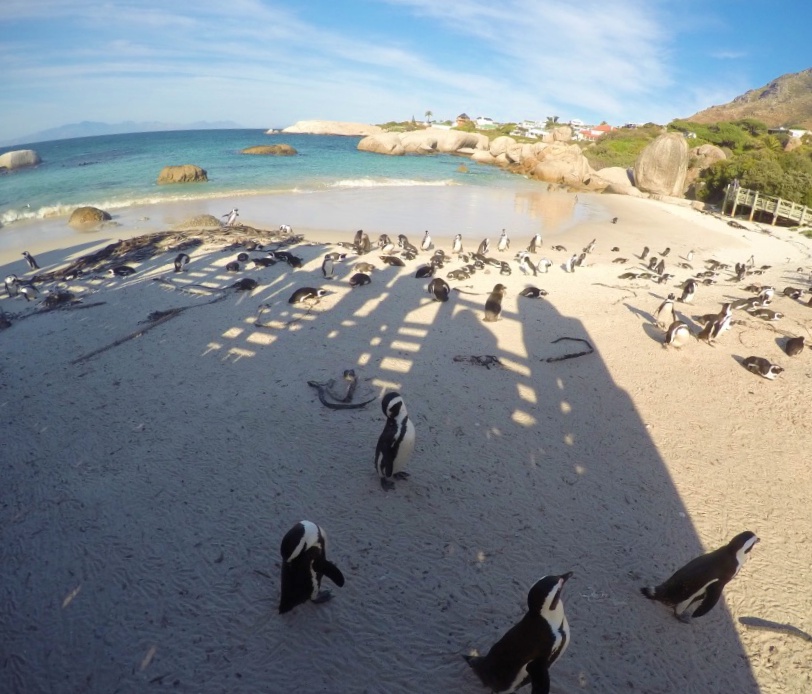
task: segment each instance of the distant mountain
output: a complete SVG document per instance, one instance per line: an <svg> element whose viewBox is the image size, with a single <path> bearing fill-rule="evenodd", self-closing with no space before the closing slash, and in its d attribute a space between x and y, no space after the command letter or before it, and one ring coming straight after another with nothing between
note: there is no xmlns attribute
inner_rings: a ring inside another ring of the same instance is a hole
<svg viewBox="0 0 812 694"><path fill-rule="evenodd" d="M181 130L216 129L238 129L244 127L232 121L218 121L214 122L200 121L186 124L168 123L154 121L150 122L139 122L129 121L118 123L108 123L88 121L79 122L37 132L5 142L3 146L32 143L54 140L127 133Z"/></svg>
<svg viewBox="0 0 812 694"><path fill-rule="evenodd" d="M735 98L727 104L715 106L704 110L685 120L706 123L752 118L762 121L771 127L790 126L800 126L812 130L812 68L800 72L783 75L763 87L749 91Z"/></svg>

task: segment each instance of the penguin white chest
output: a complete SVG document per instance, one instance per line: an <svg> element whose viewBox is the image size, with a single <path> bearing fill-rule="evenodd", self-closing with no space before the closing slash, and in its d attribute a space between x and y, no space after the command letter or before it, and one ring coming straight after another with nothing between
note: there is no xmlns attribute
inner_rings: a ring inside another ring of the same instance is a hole
<svg viewBox="0 0 812 694"><path fill-rule="evenodd" d="M410 459L414 450L416 437L414 425L409 417L405 416L398 423L397 436L393 444L394 448L393 453L393 474L402 471Z"/></svg>

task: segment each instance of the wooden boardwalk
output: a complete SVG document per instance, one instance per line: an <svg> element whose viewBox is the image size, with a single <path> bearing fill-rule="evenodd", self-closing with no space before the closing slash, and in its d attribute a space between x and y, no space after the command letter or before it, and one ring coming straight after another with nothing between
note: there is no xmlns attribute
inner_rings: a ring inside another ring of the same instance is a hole
<svg viewBox="0 0 812 694"><path fill-rule="evenodd" d="M799 225L812 224L812 211L809 207L774 197L764 195L756 191L745 189L731 183L727 187L721 213L727 214L728 207L730 216L735 216L738 207L750 207L749 219L751 222L757 210L773 215L771 223L773 226L780 219Z"/></svg>

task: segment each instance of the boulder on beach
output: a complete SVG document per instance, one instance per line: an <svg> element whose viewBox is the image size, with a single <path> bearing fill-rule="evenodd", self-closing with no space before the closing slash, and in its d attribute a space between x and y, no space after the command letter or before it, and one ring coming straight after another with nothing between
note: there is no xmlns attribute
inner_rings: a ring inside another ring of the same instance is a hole
<svg viewBox="0 0 812 694"><path fill-rule="evenodd" d="M488 149L489 141L485 135L455 130L447 130L430 128L401 133L381 133L363 138L356 146L359 150L383 154L396 155L401 155L405 153L428 154L437 153L462 153L469 154L475 151Z"/></svg>
<svg viewBox="0 0 812 694"><path fill-rule="evenodd" d="M297 154L297 150L293 147L287 144L277 144L273 145L261 145L248 147L240 151L242 154L255 155L286 156L292 156Z"/></svg>
<svg viewBox="0 0 812 694"><path fill-rule="evenodd" d="M41 163L41 159L35 150L17 150L4 153L0 157L0 169L4 168L9 170L31 166Z"/></svg>
<svg viewBox="0 0 812 694"><path fill-rule="evenodd" d="M157 184L187 183L192 182L207 182L207 171L197 166L188 164L186 165L181 165L165 166L161 171L157 180Z"/></svg>
<svg viewBox="0 0 812 694"><path fill-rule="evenodd" d="M84 206L75 209L72 213L68 221L69 226L76 229L86 229L95 227L104 222L112 219L111 215L105 211L95 207L89 206Z"/></svg>
<svg viewBox="0 0 812 694"><path fill-rule="evenodd" d="M360 123L335 121L313 120L303 120L296 123L283 129L282 133L299 134L314 134L331 135L354 136L366 136L385 132L380 126Z"/></svg>
<svg viewBox="0 0 812 694"><path fill-rule="evenodd" d="M397 133L383 133L375 135L371 135L363 138L357 145L358 150L387 155L400 156L405 154L405 150Z"/></svg>
<svg viewBox="0 0 812 694"><path fill-rule="evenodd" d="M634 179L636 187L641 191L659 195L682 197L688 166L688 149L685 137L680 133L668 133L659 136L644 149L638 157L634 166Z"/></svg>

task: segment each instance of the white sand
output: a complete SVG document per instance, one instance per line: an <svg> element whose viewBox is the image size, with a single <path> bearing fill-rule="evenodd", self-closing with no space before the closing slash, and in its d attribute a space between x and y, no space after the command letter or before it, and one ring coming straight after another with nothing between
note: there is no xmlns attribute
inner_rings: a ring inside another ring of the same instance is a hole
<svg viewBox="0 0 812 694"><path fill-rule="evenodd" d="M206 306L211 297L168 290L152 278L170 277L174 252L146 261L132 278L74 281L68 286L97 307L39 314L21 298L0 300L13 325L0 333L2 383L2 570L0 692L485 692L460 655L487 648L523 614L528 587L543 574L575 571L563 594L572 632L572 645L552 670L552 692L803 692L812 689L812 644L795 634L746 626L738 620L753 617L812 633L808 398L811 351L789 359L780 348L784 335L808 335L812 308L780 295L771 306L787 315L775 324L745 316L712 347L693 341L680 351L665 349L650 314L689 272L675 265L692 248L697 271L710 257L732 265L753 256L771 269L736 286L725 272L716 286L700 287L694 307L677 306L687 316L717 311L722 301L744 295L747 282L809 287L810 242L788 230L742 231L698 212L647 201L605 196L597 202L621 218L616 226L597 215L544 245L555 266L537 279L478 272L446 305L432 302L414 268L377 270L370 286L350 290L351 261L339 266L341 279L325 283L319 269L325 245L302 246L305 268L249 270L261 287ZM688 627L639 594L639 586L664 579L681 564L747 528L763 539L713 612ZM400 390L416 424L418 441L408 480L384 494L373 469L373 451L384 421L378 402L346 413L325 409L306 381L334 378L349 367L362 379L358 395ZM345 574L347 584L325 605L305 604L279 617L279 543L290 526L304 518L321 524L330 536L329 556ZM222 269L237 253L195 248L183 281L222 289L237 279ZM646 244L656 253L669 245L670 285L617 279ZM45 270L89 252L101 235L36 249ZM152 311L195 306L135 339L79 363L73 361L137 330ZM309 313L286 304L294 288L325 285L335 291ZM758 378L736 361L754 353L787 368L774 383ZM500 322L481 322L485 296L497 281L509 286ZM596 353L551 364L546 358L582 348L579 343L550 344L562 336L588 339ZM586 267L567 275L559 264L597 237ZM498 355L504 369L453 362L454 355ZM25 274L19 246L0 257L3 273ZM517 292L531 282L550 291L546 300L523 299ZM285 327L256 328L259 304L271 304L261 320ZM530 238L514 234L511 258ZM553 241L567 245L568 253L549 251Z"/></svg>

